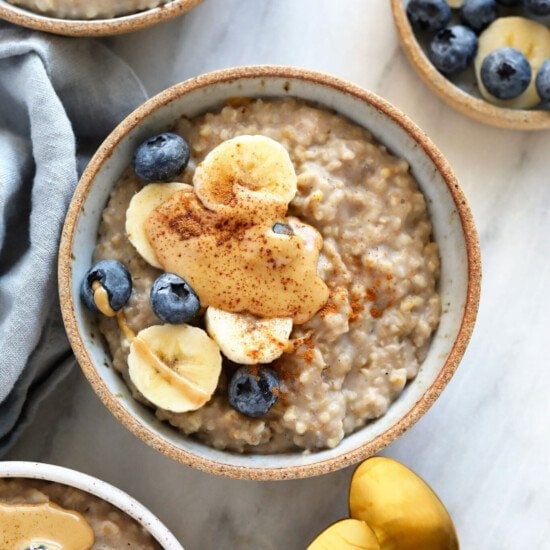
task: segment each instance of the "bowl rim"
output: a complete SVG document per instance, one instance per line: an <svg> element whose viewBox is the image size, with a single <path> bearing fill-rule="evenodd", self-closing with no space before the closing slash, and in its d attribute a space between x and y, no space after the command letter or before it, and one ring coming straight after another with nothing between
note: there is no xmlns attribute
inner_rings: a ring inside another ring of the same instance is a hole
<svg viewBox="0 0 550 550"><path fill-rule="evenodd" d="M202 2L204 0L173 0L168 4L123 16L105 19L94 19L90 20L57 18L30 11L24 8L10 4L7 0L0 0L0 18L23 27L60 35L76 37L88 37L111 36L137 31L157 24L166 20L173 18L190 10Z"/></svg>
<svg viewBox="0 0 550 550"><path fill-rule="evenodd" d="M463 91L440 73L432 64L424 52L415 36L414 32L406 14L404 0L391 0L391 8L400 43L405 54L409 61L426 85L449 105L461 113L480 122L501 128L529 131L550 129L550 112L539 110L512 109L495 106L483 99L478 98Z"/></svg>
<svg viewBox="0 0 550 550"><path fill-rule="evenodd" d="M238 67L211 72L195 77L169 88L146 102L126 118L106 139L92 158L78 184L69 208L63 230L59 255L59 287L61 308L66 330L75 355L85 375L100 398L118 420L144 442L175 460L203 471L238 479L271 480L302 478L325 474L355 463L375 454L413 425L433 404L453 375L464 353L472 333L478 309L481 283L481 262L478 238L473 218L466 199L450 166L441 153L423 131L399 110L382 98L354 84L327 74L300 68L284 66L261 65ZM97 172L109 158L114 147L145 118L158 108L185 94L214 84L249 78L261 79L270 77L296 79L323 86L354 97L369 104L389 118L411 136L436 166L447 186L455 204L461 222L467 255L468 269L468 280L465 305L460 328L447 359L433 383L401 419L375 438L351 451L310 464L271 468L228 465L178 448L142 424L112 395L91 361L78 330L71 289L71 252L75 228L83 204Z"/></svg>
<svg viewBox="0 0 550 550"><path fill-rule="evenodd" d="M49 481L75 488L97 497L114 506L145 528L150 535L160 544L167 550L183 550L183 547L163 522L144 505L124 491L113 485L98 478L70 468L41 462L23 461L0 461L0 479L21 478Z"/></svg>

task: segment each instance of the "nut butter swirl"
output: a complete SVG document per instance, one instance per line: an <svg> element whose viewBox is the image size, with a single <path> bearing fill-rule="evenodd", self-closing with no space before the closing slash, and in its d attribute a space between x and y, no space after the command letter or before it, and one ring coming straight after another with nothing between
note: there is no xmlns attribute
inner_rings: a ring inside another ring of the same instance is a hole
<svg viewBox="0 0 550 550"><path fill-rule="evenodd" d="M44 546L50 550L88 550L92 548L95 538L92 528L80 513L73 511L67 510L51 502L36 504L28 504L20 503L14 504L0 503L0 549L23 550L30 548Z"/></svg>
<svg viewBox="0 0 550 550"><path fill-rule="evenodd" d="M186 279L198 294L202 304L235 313L246 312L263 318L292 317L295 324L305 323L323 306L328 297L328 289L317 273L317 264L323 238L314 228L302 223L296 217L282 220L293 229L293 235L275 233L272 226L281 220L269 214L249 220L227 217L222 213L206 209L195 194L183 191L176 193L152 212L146 221L146 232L157 257L165 270L179 275Z"/></svg>

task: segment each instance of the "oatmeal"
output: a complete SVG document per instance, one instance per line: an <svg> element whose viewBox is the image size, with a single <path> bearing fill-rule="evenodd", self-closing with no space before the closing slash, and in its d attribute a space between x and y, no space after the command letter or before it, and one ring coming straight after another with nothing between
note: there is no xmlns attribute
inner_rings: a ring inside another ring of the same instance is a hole
<svg viewBox="0 0 550 550"><path fill-rule="evenodd" d="M296 189L282 224L287 232L291 218L319 233L322 241L316 272L328 290L321 309L305 323L293 322L290 347L269 366L280 380L276 403L261 417L242 416L228 401L228 387L236 365L225 360L213 398L196 411L178 413L154 406L158 418L214 447L239 452L274 453L335 447L344 437L384 413L410 380L416 377L440 318L440 300L437 290L439 259L425 200L405 161L392 155L364 129L333 112L293 99L233 101L217 112L178 121L174 130L189 142L192 160L177 181L192 185L195 169L216 146L240 135L263 135L282 144L289 154L297 176ZM118 182L103 213L94 260L119 260L132 275L133 291L123 313L129 328L136 333L161 322L150 307L150 288L162 271L148 264L129 241L125 230L126 212L134 195L144 187L130 167ZM128 372L129 342L112 318L102 317L99 325L112 354L114 367L122 374L136 399L153 406L135 387Z"/></svg>
<svg viewBox="0 0 550 550"><path fill-rule="evenodd" d="M84 527L93 531L90 544L84 546L93 550L119 550L123 548L138 548L142 550L161 550L159 544L138 523L123 512L106 501L75 488L53 482L20 478L0 478L0 511L25 507L31 511L43 513L49 510L50 516L41 531L43 538L47 533L53 540L53 531L48 534L48 529L53 529L55 516L51 515L51 510L73 516L73 521L70 525L70 534L74 535L77 530ZM62 548L77 548L68 544ZM57 518L58 524L62 527L61 520ZM35 516L32 523L38 524ZM3 529L1 537L6 534ZM83 541L81 537L76 541Z"/></svg>
<svg viewBox="0 0 550 550"><path fill-rule="evenodd" d="M13 4L28 9L32 11L50 16L67 19L106 19L129 14L153 8L167 3L171 0L119 0L115 1L111 0L7 0Z"/></svg>

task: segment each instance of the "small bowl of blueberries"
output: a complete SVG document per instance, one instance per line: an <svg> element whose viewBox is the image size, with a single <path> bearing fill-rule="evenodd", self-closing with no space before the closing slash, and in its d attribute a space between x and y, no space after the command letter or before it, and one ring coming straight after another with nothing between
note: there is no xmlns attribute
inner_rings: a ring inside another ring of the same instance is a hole
<svg viewBox="0 0 550 550"><path fill-rule="evenodd" d="M453 108L481 122L499 127L520 130L550 129L550 0L391 0L393 14L401 43L408 58L426 84Z"/></svg>

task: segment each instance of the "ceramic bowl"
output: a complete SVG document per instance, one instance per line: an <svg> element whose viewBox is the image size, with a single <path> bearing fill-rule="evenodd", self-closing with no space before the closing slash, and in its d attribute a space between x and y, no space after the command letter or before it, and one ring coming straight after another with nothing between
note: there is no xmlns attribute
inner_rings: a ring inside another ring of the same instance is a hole
<svg viewBox="0 0 550 550"><path fill-rule="evenodd" d="M174 459L202 470L238 478L281 479L319 475L347 466L376 453L417 421L435 401L453 374L464 352L472 331L477 311L480 288L480 259L477 234L467 202L449 165L429 138L405 115L380 97L354 85L327 75L288 67L257 66L224 70L197 77L170 88L145 103L120 124L101 146L90 162L77 188L66 219L60 251L59 268L60 295L65 325L76 356L86 376L104 403L119 420L145 442ZM153 412L133 399L127 386L109 365L110 357L103 342L93 335L99 334L94 321L79 299L79 284L91 264L101 214L114 184L130 162L134 148L145 138L167 129L182 115L194 116L219 107L229 98L238 96L263 97L294 96L326 106L367 128L392 151L409 162L427 200L436 238L441 248L442 267L440 285L443 307L441 321L426 358L415 380L410 383L385 415L344 439L336 448L308 454L292 453L277 455L241 455L214 449L183 435L168 425L157 420Z"/></svg>
<svg viewBox="0 0 550 550"><path fill-rule="evenodd" d="M183 550L182 546L162 522L141 504L124 492L109 484L93 477L71 469L42 463L17 461L1 461L0 466L0 478L24 478L50 481L76 488L100 498L121 510L145 528L161 546L165 550Z"/></svg>
<svg viewBox="0 0 550 550"><path fill-rule="evenodd" d="M83 20L61 19L40 14L14 5L4 0L0 0L0 18L21 26L50 33L69 36L84 36L93 37L117 35L135 31L155 25L161 22L178 16L188 11L203 1L201 0L173 0L163 6L124 16L109 19Z"/></svg>
<svg viewBox="0 0 550 550"><path fill-rule="evenodd" d="M550 112L533 109L529 110L521 110L498 107L483 99L480 95L476 96L464 91L444 76L433 66L417 39L407 17L404 0L391 0L391 6L396 27L402 47L411 64L428 87L445 101L450 106L460 112L480 122L498 127L519 130L541 130L550 128ZM473 81L469 86L475 88Z"/></svg>

